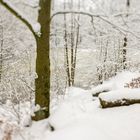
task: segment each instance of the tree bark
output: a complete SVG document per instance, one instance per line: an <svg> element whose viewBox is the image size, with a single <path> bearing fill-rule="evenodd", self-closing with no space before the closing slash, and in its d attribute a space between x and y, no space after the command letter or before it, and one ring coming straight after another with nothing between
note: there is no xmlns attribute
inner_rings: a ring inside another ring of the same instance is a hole
<svg viewBox="0 0 140 140"><path fill-rule="evenodd" d="M37 37L37 53L36 66L36 70L38 77L35 81L36 91L35 102L36 106L37 104L40 105L40 110L39 110L35 113L35 117L32 118L35 120L41 120L47 118L49 115L50 94L50 60L49 56L50 36L49 38L50 32L50 22L51 0L40 0L40 9L38 19L39 24L40 22L41 28L41 37Z"/></svg>

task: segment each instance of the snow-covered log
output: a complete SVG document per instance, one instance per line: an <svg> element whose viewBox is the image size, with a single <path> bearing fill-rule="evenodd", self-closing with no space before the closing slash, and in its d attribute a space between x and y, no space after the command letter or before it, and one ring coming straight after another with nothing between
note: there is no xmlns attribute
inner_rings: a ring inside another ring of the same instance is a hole
<svg viewBox="0 0 140 140"><path fill-rule="evenodd" d="M140 89L121 89L123 90L118 90L112 91L105 93L100 94L99 97L100 103L102 108L106 108L120 106L135 104L136 103L140 103Z"/></svg>
<svg viewBox="0 0 140 140"><path fill-rule="evenodd" d="M105 83L107 84L98 85L98 86L91 89L91 92L93 96L97 97L100 93L107 92L111 91L112 89L112 84L110 83Z"/></svg>

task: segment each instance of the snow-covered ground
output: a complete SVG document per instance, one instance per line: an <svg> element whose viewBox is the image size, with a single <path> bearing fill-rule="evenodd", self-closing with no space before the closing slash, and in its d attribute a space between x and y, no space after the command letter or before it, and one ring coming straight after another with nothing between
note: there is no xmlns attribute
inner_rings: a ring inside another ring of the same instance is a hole
<svg viewBox="0 0 140 140"><path fill-rule="evenodd" d="M8 111L8 107L13 105L9 102L4 105L0 105L0 140L104 140L140 140L140 132L139 134L140 126L139 124L140 120L140 104L134 104L129 106L125 106L103 109L101 106L98 97L93 97L92 94L93 90L86 90L74 87L66 89L66 94L62 96L62 98L57 105L52 109L51 114L49 118L38 122L31 122L29 117L32 112L30 111L32 107L30 103L22 104L14 107L14 111ZM124 89L124 86L117 88L113 88L114 83L119 84L119 82L124 81L122 84L131 81L132 78L139 76L138 73L123 72L119 74L115 77L109 80L110 83L112 83L112 91L108 92L99 94L99 97L108 98L112 101L116 96L122 98L128 95L132 98L131 94L134 94L135 99L140 99L140 89ZM20 108L21 110L20 115L16 117L17 113L13 112ZM127 80L123 80L126 75L129 75L129 78ZM9 137L12 135L11 139L5 139L2 137ZM54 131L51 131L50 126L54 126ZM109 95L110 92L112 93L111 99ZM121 93L117 91L123 91Z"/></svg>
<svg viewBox="0 0 140 140"><path fill-rule="evenodd" d="M51 93L54 94L52 102L51 114L48 119L37 122L31 122L31 116L33 107L31 102L20 103L20 105L16 105L8 101L6 102L7 97L12 97L12 101L15 96L19 97L14 103L18 102L27 98L31 99L31 95L34 95L35 64L36 50L36 44L32 35L24 24L19 21L0 4L0 16L1 20L0 24L4 30L4 50L2 54L6 55L3 60L4 76L2 84L5 88L0 88L0 114L0 140L140 140L140 124L140 104L103 109L101 107L98 97L91 96L100 93L99 98L109 101L116 101L116 99L128 98L131 99L140 99L140 90L131 90L124 89L125 84L131 82L132 78L140 77L140 73L123 72L108 81L104 81L102 85L94 87L90 90L85 90L78 88L70 88L66 90L66 95L58 95L59 101L56 98L56 91ZM93 14L106 14L107 23L94 18L94 27L92 27L89 17L81 17L81 21L76 21L80 26L80 41L77 52L77 63L75 79L76 85L80 87L89 88L91 84L96 85L97 67L103 66L102 61L106 59L104 56L108 50L107 64L118 63L117 59L121 59L120 54L118 51L123 44L124 35L120 35L120 30L127 29L124 24L125 20L129 27L128 32L126 32L128 40L127 45L127 60L132 70L139 70L140 63L139 34L139 16L135 13L139 13L139 0L134 0L129 9L131 14L127 17L116 18L114 15L120 14L121 12L126 13L126 8L125 1L121 2L121 0L114 2L110 0L103 1L99 0L95 3L94 0L77 0L81 2L81 10ZM52 85L58 89L58 93L62 94L62 89L65 89L65 75L64 54L63 25L64 23L63 16L56 16L51 35L51 59ZM38 12L38 4L39 0L3 0L14 9L18 12L20 16L29 22L36 33L40 33L40 26L36 23ZM53 12L64 11L62 0L58 0L58 2L53 2ZM114 30L113 24L118 26L119 30L119 33ZM50 125L54 127L55 131L50 131ZM67 3L69 7L70 3ZM110 21L112 24L108 24ZM105 91L107 93L101 93ZM65 9L68 10L71 8Z"/></svg>
<svg viewBox="0 0 140 140"><path fill-rule="evenodd" d="M92 109L87 108L87 110L80 114L74 114L73 112L73 120L71 121L66 125L49 134L46 138L48 138L48 140L55 140L59 139L64 140L103 140L135 140L139 140L140 136L139 131L140 127L138 122L140 121L139 114L140 116L140 105L134 105L126 107L122 107L107 109L101 109L98 101L96 101L91 103L92 107ZM61 120L62 124L66 120Z"/></svg>
<svg viewBox="0 0 140 140"><path fill-rule="evenodd" d="M134 72L124 71L120 73L119 73L114 77L106 81L104 81L102 85L98 85L98 86L92 88L91 90L92 94L96 96L97 95L102 92L105 92L113 90L123 89L126 85L128 83L132 81L132 79L140 77L140 73L138 72Z"/></svg>
<svg viewBox="0 0 140 140"><path fill-rule="evenodd" d="M104 109L101 108L99 103L98 98L91 98L91 94L89 93L84 93L87 91L83 91L80 89L74 89L73 95L71 96L68 95L64 100L52 114L48 120L44 120L39 122L34 122L31 127L24 129L24 131L21 131L22 136L27 140L62 140L117 140L139 140L140 136L139 132L140 128L139 121L140 123L140 104L137 104L129 106L119 107ZM55 131L51 132L48 126L48 122L49 122L49 124L53 125L55 129ZM19 135L16 139L15 137L14 140L22 140ZM74 91L78 91L77 95L77 92Z"/></svg>

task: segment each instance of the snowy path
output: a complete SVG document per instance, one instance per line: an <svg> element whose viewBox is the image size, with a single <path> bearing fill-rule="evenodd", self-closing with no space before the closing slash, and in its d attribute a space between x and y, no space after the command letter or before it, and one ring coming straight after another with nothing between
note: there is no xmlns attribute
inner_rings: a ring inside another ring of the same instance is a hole
<svg viewBox="0 0 140 140"><path fill-rule="evenodd" d="M99 108L99 104L100 103L96 102L93 104L94 108L93 112L87 112L77 117L70 123L66 126L62 128L50 133L47 137L47 140L58 140L56 139L63 140L112 140L140 140L140 136L139 132L140 128L139 121L140 123L140 105L137 104L125 107L119 107L115 108L103 109Z"/></svg>
<svg viewBox="0 0 140 140"><path fill-rule="evenodd" d="M92 94L84 90L76 88L72 88L67 95L63 101L58 105L57 109L53 112L48 120L41 121L41 122L34 123L32 127L28 129L28 133L32 134L30 138L32 140L140 140L140 132L139 134L140 127L139 122L140 124L140 104L134 104L134 105L118 107L103 109L100 106L98 98L94 98L94 102L93 99ZM48 131L47 128L47 121L49 121L50 124L54 126L56 130L53 132ZM29 137L26 139L29 140ZM34 136L34 138L31 137Z"/></svg>
<svg viewBox="0 0 140 140"><path fill-rule="evenodd" d="M104 109L101 108L98 98L92 97L92 94L88 91L83 90L78 88L73 88L69 90L69 91L57 107L52 113L49 119L44 120L37 122L33 122L32 126L27 128L21 127L21 129L15 133L12 140L68 140L140 140L140 132L139 134L140 127L139 122L140 124L140 104L133 104L135 105L117 107ZM51 132L48 126L48 121L55 129L55 131ZM2 135L0 132L0 140L3 140L1 136Z"/></svg>

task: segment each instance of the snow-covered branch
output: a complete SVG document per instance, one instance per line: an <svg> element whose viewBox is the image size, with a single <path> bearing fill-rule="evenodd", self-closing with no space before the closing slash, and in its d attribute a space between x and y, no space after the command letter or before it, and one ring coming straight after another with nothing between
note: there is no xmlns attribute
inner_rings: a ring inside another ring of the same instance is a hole
<svg viewBox="0 0 140 140"><path fill-rule="evenodd" d="M39 36L40 36L41 32L40 34L40 28L41 28L39 23L37 22L35 22L30 19L22 12L13 4L8 0L0 0L0 3L4 6L11 12L19 19L26 24L32 33L36 36L36 35Z"/></svg>
<svg viewBox="0 0 140 140"><path fill-rule="evenodd" d="M70 14L79 14L89 16L91 19L92 22L94 17L98 18L112 26L112 27L120 32L124 35L126 35L128 33L139 39L140 39L140 36L137 36L133 31L125 29L125 28L119 26L112 22L113 21L108 20L106 15L94 14L88 12L78 11L61 11L54 13L51 17L51 21L55 16L59 15Z"/></svg>
<svg viewBox="0 0 140 140"><path fill-rule="evenodd" d="M52 13L51 20L56 16L58 15L69 14L79 14L88 16L92 18L93 17L102 17L100 16L107 17L105 15L93 14L89 12L81 11L61 11L57 12L53 14Z"/></svg>

